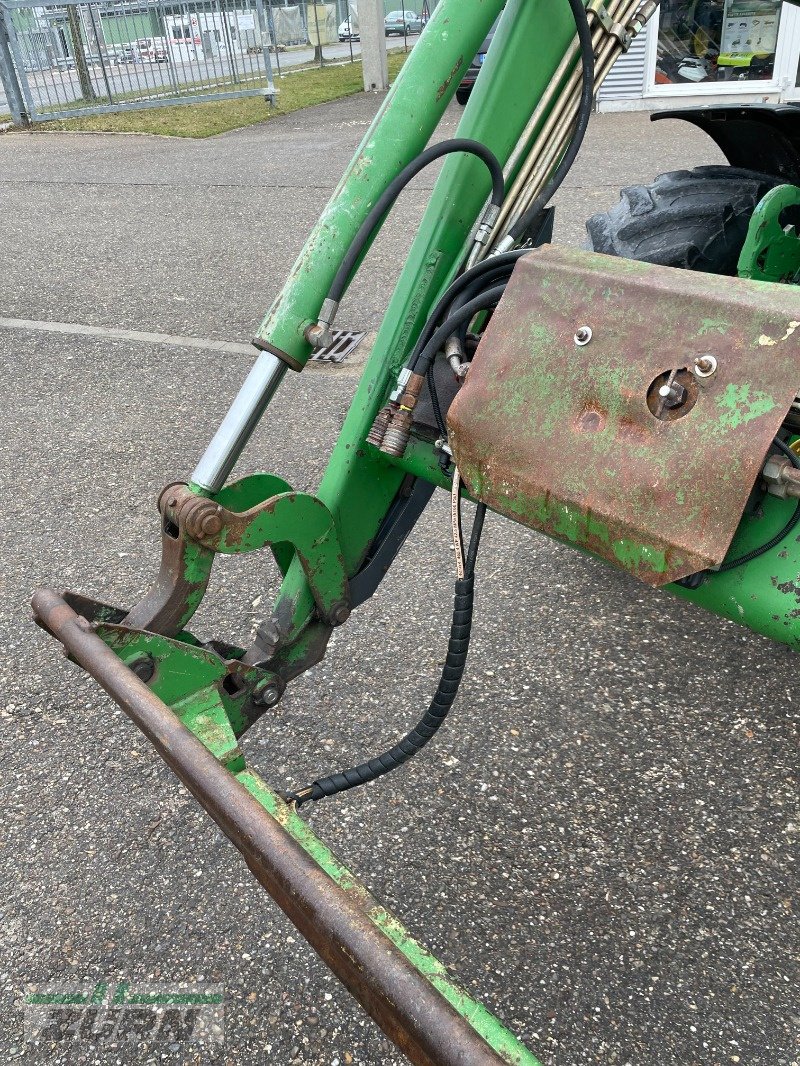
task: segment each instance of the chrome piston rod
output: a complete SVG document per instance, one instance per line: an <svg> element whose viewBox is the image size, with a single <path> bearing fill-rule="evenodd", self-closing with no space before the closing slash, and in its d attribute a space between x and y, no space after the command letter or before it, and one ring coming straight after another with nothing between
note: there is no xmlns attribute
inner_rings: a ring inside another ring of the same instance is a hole
<svg viewBox="0 0 800 1066"><path fill-rule="evenodd" d="M218 492L223 486L255 428L278 388L288 367L286 363L270 353L264 352L259 356L197 466L191 478L192 484L212 494Z"/></svg>

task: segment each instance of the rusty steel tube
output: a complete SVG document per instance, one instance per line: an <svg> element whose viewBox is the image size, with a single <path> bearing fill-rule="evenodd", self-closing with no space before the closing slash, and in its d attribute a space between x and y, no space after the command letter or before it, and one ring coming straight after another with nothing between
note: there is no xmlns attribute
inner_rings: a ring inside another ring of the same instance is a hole
<svg viewBox="0 0 800 1066"><path fill-rule="evenodd" d="M566 106L548 132L547 143L542 143L538 155L529 161L529 169L526 178L527 184L514 204L513 217L509 219L508 228L512 226L517 217L522 215L543 186L548 174L554 167L566 148L576 121L580 94L580 82L576 79L571 89ZM609 37L601 45L596 54L595 65L595 82L598 90L616 60L622 52L621 47L614 38Z"/></svg>
<svg viewBox="0 0 800 1066"><path fill-rule="evenodd" d="M568 133L576 120L582 75L577 65L572 71L558 99L530 147L512 185L507 194L499 216L488 241L473 258L477 261L487 256L492 248L500 243L503 237L537 195L568 141ZM599 24L595 24L592 31L595 54L595 90L599 88L622 49L618 41L607 34ZM643 7L640 0L616 0L607 6L609 13L615 20L630 27L634 18ZM574 60L578 53L577 44L573 44L558 70L564 74L569 56ZM535 128L541 113L538 106L525 130L526 137ZM652 13L648 10L645 20Z"/></svg>
<svg viewBox="0 0 800 1066"><path fill-rule="evenodd" d="M504 1061L372 922L367 911L376 904L365 891L349 893L334 882L147 686L127 668L93 631L91 625L53 591L38 590L31 601L35 617L93 677L149 739L160 755L242 854L252 873L340 980L413 1064L424 1066L497 1066Z"/></svg>

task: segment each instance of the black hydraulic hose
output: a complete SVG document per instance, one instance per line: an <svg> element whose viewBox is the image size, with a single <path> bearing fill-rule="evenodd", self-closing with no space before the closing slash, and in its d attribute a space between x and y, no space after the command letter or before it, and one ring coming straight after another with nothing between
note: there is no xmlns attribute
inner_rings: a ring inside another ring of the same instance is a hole
<svg viewBox="0 0 800 1066"><path fill-rule="evenodd" d="M411 367L416 374L425 375L443 344L463 322L470 321L478 312L495 307L499 301L506 287L504 282L487 290L465 304L434 329L424 346L417 355Z"/></svg>
<svg viewBox="0 0 800 1066"><path fill-rule="evenodd" d="M581 54L582 84L576 128L567 150L546 185L529 207L509 230L509 237L517 242L536 220L560 186L571 167L582 144L592 111L594 91L594 54L591 30L583 0L568 0L575 21Z"/></svg>
<svg viewBox="0 0 800 1066"><path fill-rule="evenodd" d="M444 415L441 408L434 376L434 363L427 370L426 378L431 404L439 433L443 439L447 440L447 428ZM443 453L444 458L448 460L447 453Z"/></svg>
<svg viewBox="0 0 800 1066"><path fill-rule="evenodd" d="M754 560L779 545L800 522L800 499L797 504L790 518L780 530L765 543L755 548L736 559L724 562L718 567L716 572L727 572ZM800 468L800 457L780 439L776 437L773 442L773 446L783 453L795 468Z"/></svg>
<svg viewBox="0 0 800 1066"><path fill-rule="evenodd" d="M466 328L474 316L481 311L492 309L498 304L509 278L505 278L502 283L484 291L461 306L444 320L439 326L431 330L426 328L420 340L428 339L421 350L419 340L407 365L413 372L426 377L437 427L443 438L447 436L446 425L437 394L433 371L435 358L445 341L462 327Z"/></svg>
<svg viewBox="0 0 800 1066"><path fill-rule="evenodd" d="M449 287L437 303L423 328L413 351L406 364L412 369L418 356L427 343L441 318L446 315L454 300L462 290L476 280L508 264L512 269L517 260L531 251L527 249L516 249L492 257L483 261L461 274Z"/></svg>
<svg viewBox="0 0 800 1066"><path fill-rule="evenodd" d="M372 781L401 766L423 748L441 727L455 699L465 668L470 640L474 595L474 572L486 510L485 505L478 503L465 564L465 576L455 582L454 606L446 660L435 695L420 722L398 743L382 754L350 769L332 774L288 795L287 799L298 806L330 796Z"/></svg>
<svg viewBox="0 0 800 1066"><path fill-rule="evenodd" d="M341 301L354 268L373 233L402 190L424 167L444 155L456 152L463 152L477 156L486 164L490 172L492 181L491 203L499 208L504 196L504 180L502 167L494 154L480 142L464 138L457 138L444 141L427 148L404 168L390 183L378 199L362 224L341 263L328 293L327 300L337 304Z"/></svg>
<svg viewBox="0 0 800 1066"><path fill-rule="evenodd" d="M448 311L448 315L452 315L456 311L485 290L500 283L507 284L510 279L513 268L512 264L486 272L485 277L481 277L472 282L469 286L465 287L459 295L455 297ZM469 322L462 322L456 332L463 346L469 327Z"/></svg>

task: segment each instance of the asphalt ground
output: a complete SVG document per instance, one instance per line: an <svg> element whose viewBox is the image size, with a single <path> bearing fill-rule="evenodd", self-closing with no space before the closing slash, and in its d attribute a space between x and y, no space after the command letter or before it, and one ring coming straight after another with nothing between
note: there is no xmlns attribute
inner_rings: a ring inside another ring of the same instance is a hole
<svg viewBox="0 0 800 1066"><path fill-rule="evenodd" d="M309 811L311 825L477 998L514 1030L546 1064L795 1064L797 1027L792 716L796 706L796 659L790 650L707 615L515 525L490 517L482 549L474 640L464 684L451 718L424 754L389 778ZM36 1063L198 1062L394 1066L403 1061L252 880L241 860L123 715L30 621L29 597L36 586L72 587L124 605L140 596L154 573L159 546L154 501L162 484L188 474L249 366L247 355L0 326L5 403L2 484L3 825L0 1059ZM0 316L247 341L378 105L360 96L203 142L122 136L6 135L0 138ZM326 661L297 682L245 742L250 759L269 781L296 784L374 752L406 730L430 695L443 657L452 591L446 498L436 496L378 595L338 631ZM28 982L113 980L222 983L226 995L225 1044L198 1052L185 1045L27 1044L19 1005ZM558 203L557 239L577 244L585 216L616 201L618 188L672 168L719 161L716 149L686 125L649 123L643 115L599 115ZM359 368L353 363L290 377L240 463L239 471L272 470L313 491L345 412ZM426 175L403 197L341 311L341 325L374 330L431 186ZM263 615L277 584L267 565L254 557L221 562L197 627L205 635L244 639ZM459 112L452 107L442 132L452 132Z"/></svg>

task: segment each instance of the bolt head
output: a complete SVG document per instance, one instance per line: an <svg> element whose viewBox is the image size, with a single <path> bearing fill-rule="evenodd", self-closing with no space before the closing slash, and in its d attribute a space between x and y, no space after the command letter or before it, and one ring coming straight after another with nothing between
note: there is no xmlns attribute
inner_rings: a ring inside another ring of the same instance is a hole
<svg viewBox="0 0 800 1066"><path fill-rule="evenodd" d="M219 533L223 524L221 516L217 510L204 516L201 523L201 527L203 535L213 535Z"/></svg>
<svg viewBox="0 0 800 1066"><path fill-rule="evenodd" d="M266 706L273 706L280 700L280 693L276 685L268 685L259 695L259 701Z"/></svg>
<svg viewBox="0 0 800 1066"><path fill-rule="evenodd" d="M707 378L716 373L718 366L718 362L715 356L708 354L704 354L695 359L693 368L695 375L700 378Z"/></svg>
<svg viewBox="0 0 800 1066"><path fill-rule="evenodd" d="M686 397L686 389L682 385L675 381L670 384L665 384L660 387L658 392L666 407L676 407L682 404Z"/></svg>
<svg viewBox="0 0 800 1066"><path fill-rule="evenodd" d="M334 626L342 625L350 617L351 610L348 604L342 602L333 605L330 612L330 620Z"/></svg>
<svg viewBox="0 0 800 1066"><path fill-rule="evenodd" d="M155 664L153 660L149 658L142 658L129 665L131 670L142 682L147 683L152 680L155 672Z"/></svg>
<svg viewBox="0 0 800 1066"><path fill-rule="evenodd" d="M574 343L578 346L584 346L591 341L593 334L591 327L587 326L581 326L576 331L574 337Z"/></svg>

